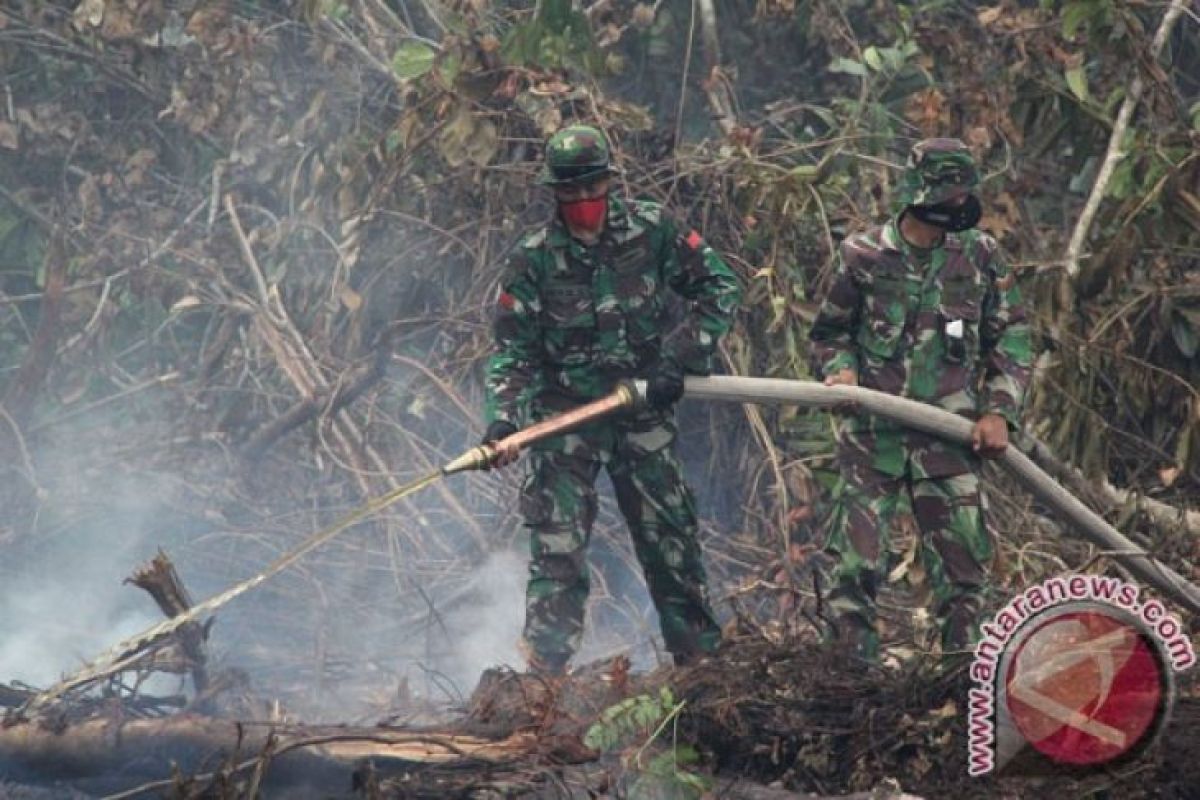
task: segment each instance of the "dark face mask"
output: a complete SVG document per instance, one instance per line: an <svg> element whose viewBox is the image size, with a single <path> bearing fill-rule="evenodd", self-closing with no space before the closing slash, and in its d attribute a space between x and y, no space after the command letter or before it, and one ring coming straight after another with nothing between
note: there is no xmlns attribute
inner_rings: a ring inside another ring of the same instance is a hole
<svg viewBox="0 0 1200 800"><path fill-rule="evenodd" d="M908 208L908 212L921 221L950 232L961 232L976 226L981 219L982 211L980 200L974 195L967 195L966 199L955 206L946 202L930 206L915 205Z"/></svg>

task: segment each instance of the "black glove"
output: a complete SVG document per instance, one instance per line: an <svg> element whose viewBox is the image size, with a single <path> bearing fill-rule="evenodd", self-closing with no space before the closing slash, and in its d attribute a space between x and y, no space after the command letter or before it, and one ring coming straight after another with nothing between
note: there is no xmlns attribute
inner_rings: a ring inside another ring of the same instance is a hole
<svg viewBox="0 0 1200 800"><path fill-rule="evenodd" d="M496 420L489 424L487 428L481 443L485 445L493 443L503 439L517 432L518 428L510 422L503 420Z"/></svg>
<svg viewBox="0 0 1200 800"><path fill-rule="evenodd" d="M648 376L647 393L647 403L656 410L667 410L682 397L684 390L684 374L682 369L675 361L668 359L664 359L658 363Z"/></svg>

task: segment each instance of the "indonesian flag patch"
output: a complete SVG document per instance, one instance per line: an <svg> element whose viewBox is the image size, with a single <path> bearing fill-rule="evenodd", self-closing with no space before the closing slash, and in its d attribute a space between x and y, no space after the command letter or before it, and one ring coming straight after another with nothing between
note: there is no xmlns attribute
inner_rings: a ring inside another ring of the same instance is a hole
<svg viewBox="0 0 1200 800"><path fill-rule="evenodd" d="M703 244L703 238L697 231L691 230L685 239L686 244L693 250L699 250Z"/></svg>
<svg viewBox="0 0 1200 800"><path fill-rule="evenodd" d="M508 311L514 310L518 301L513 295L505 291L501 291L498 298L498 302L501 307Z"/></svg>

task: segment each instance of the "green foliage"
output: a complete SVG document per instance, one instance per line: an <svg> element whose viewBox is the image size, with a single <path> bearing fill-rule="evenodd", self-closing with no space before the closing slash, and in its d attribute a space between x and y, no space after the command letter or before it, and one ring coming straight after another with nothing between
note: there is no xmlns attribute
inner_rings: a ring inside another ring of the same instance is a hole
<svg viewBox="0 0 1200 800"><path fill-rule="evenodd" d="M688 745L679 745L649 759L628 793L631 800L697 800L712 788L712 779L680 768L698 763L699 756L695 748Z"/></svg>
<svg viewBox="0 0 1200 800"><path fill-rule="evenodd" d="M1064 74L1068 86L1072 92L1080 102L1089 102L1090 96L1085 68L1083 64L1067 69Z"/></svg>
<svg viewBox="0 0 1200 800"><path fill-rule="evenodd" d="M663 687L658 694L644 694L627 698L605 710L598 721L590 727L583 740L586 747L606 753L637 746L631 760L637 775L629 790L631 800L696 800L711 788L711 782L703 776L682 768L699 763L699 755L694 747L676 742L643 761L643 756L684 707L684 701L677 702L669 687Z"/></svg>
<svg viewBox="0 0 1200 800"><path fill-rule="evenodd" d="M1062 31L1064 38L1072 39L1081 32L1091 35L1104 28L1111 28L1113 23L1113 5L1112 0L1071 0L1063 6L1061 17L1062 21Z"/></svg>
<svg viewBox="0 0 1200 800"><path fill-rule="evenodd" d="M413 40L403 42L393 55L392 67L398 77L405 80L415 79L427 73L433 67L436 55L435 49L425 42Z"/></svg>
<svg viewBox="0 0 1200 800"><path fill-rule="evenodd" d="M921 52L919 45L911 37L910 25L906 24L891 45L869 45L863 48L861 60L844 57L833 58L827 69L831 72L851 75L865 82L868 92L868 99L865 105L852 98L841 98L840 102L852 117L862 118L867 115L876 118L886 129L885 135L892 135L890 118L894 111L894 106L914 92L931 85L931 78L918 62Z"/></svg>
<svg viewBox="0 0 1200 800"><path fill-rule="evenodd" d="M668 714L673 715L682 708L682 704L677 705L670 688L664 686L657 695L645 694L627 698L605 710L598 721L590 727L584 738L584 744L591 749L603 752L610 752L635 737L648 735Z"/></svg>
<svg viewBox="0 0 1200 800"><path fill-rule="evenodd" d="M574 69L597 75L603 74L606 61L594 42L588 20L582 12L573 8L570 0L542 0L531 20L512 29L504 41L503 52L507 62L560 69Z"/></svg>

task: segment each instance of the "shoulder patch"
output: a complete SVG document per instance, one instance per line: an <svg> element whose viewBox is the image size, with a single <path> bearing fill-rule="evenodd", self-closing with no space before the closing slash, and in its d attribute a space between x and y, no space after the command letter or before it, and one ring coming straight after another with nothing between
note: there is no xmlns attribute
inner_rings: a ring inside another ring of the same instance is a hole
<svg viewBox="0 0 1200 800"><path fill-rule="evenodd" d="M662 219L663 210L661 205L652 201L640 200L632 200L629 205L630 209L638 219L651 225L658 225Z"/></svg>
<svg viewBox="0 0 1200 800"><path fill-rule="evenodd" d="M693 229L687 235L684 239L684 241L691 250L700 250L704 243L703 237L698 232Z"/></svg>

